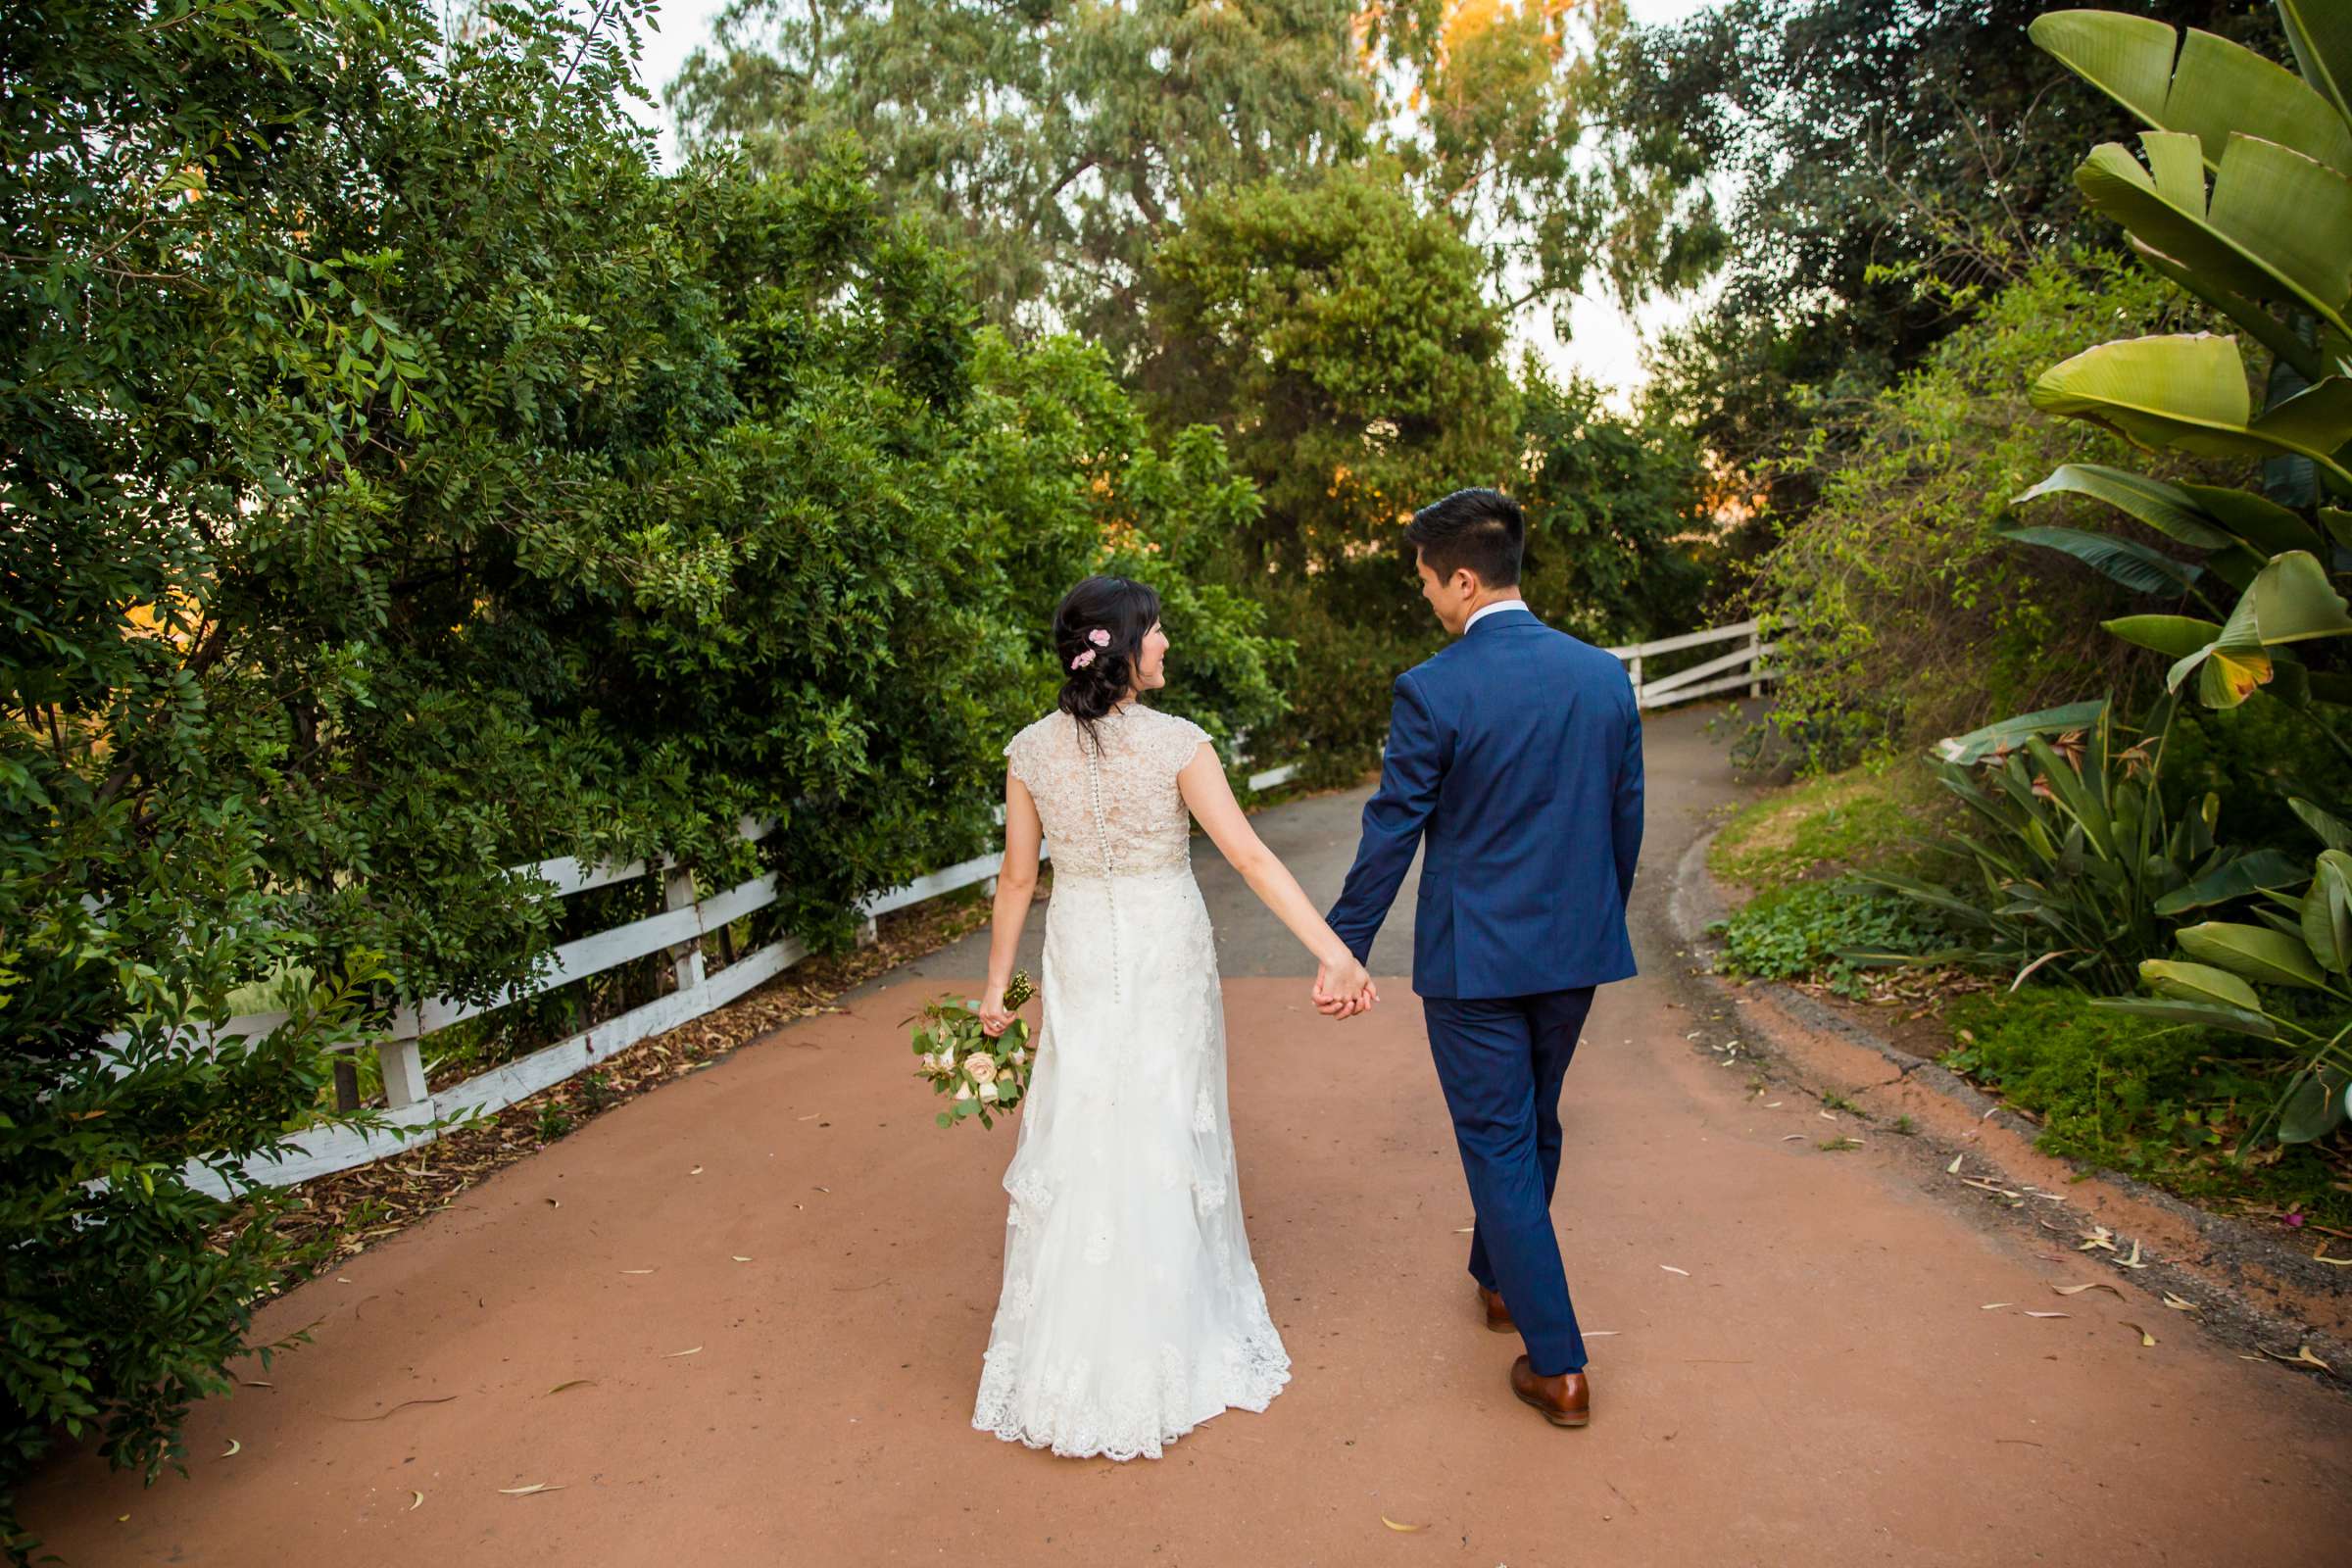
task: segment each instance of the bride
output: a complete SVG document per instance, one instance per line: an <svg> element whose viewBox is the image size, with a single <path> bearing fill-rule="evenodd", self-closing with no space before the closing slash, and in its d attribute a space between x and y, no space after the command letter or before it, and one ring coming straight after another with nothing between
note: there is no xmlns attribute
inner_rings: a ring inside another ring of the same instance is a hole
<svg viewBox="0 0 2352 1568"><path fill-rule="evenodd" d="M1200 726L1139 705L1138 693L1162 686L1166 647L1156 593L1128 579L1093 576L1072 589L1055 612L1054 642L1066 676L1057 707L1006 745L1005 843L981 1016L993 1036L1012 1021L1003 1003L1037 878L1041 831L1055 869L1045 938L1041 1043L1004 1186L1010 1196L1002 1288L972 1419L977 1429L1067 1456L1158 1457L1166 1444L1232 1406L1261 1412L1289 1379L1290 1360L1269 1315L1245 1233L1228 1111L1222 999L1209 919L1190 868L1188 810L1250 886L1318 960L1317 1006L1331 1017L1359 1013L1378 1000L1370 979L1241 812L1217 756Z"/></svg>

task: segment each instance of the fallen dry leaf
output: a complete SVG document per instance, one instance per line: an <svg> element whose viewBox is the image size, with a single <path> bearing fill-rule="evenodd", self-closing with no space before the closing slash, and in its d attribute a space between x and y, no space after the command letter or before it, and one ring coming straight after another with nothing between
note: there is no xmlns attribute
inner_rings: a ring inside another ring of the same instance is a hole
<svg viewBox="0 0 2352 1568"><path fill-rule="evenodd" d="M2313 1254L2313 1259L2335 1267L2352 1267L2352 1258L2337 1258L2327 1255L2327 1240L2323 1239Z"/></svg>
<svg viewBox="0 0 2352 1568"><path fill-rule="evenodd" d="M1781 1108L1785 1102L1769 1102L1765 1108Z"/></svg>
<svg viewBox="0 0 2352 1568"><path fill-rule="evenodd" d="M617 1272L626 1275L649 1275L656 1271L649 1268L643 1269L624 1269Z"/></svg>
<svg viewBox="0 0 2352 1568"><path fill-rule="evenodd" d="M2126 1322L2121 1325L2139 1334L2142 1348L2153 1348L2157 1343L2155 1337L2145 1329L2137 1324Z"/></svg>
<svg viewBox="0 0 2352 1568"><path fill-rule="evenodd" d="M698 1175L702 1173L705 1168L701 1165L697 1165L689 1171L688 1175Z"/></svg>
<svg viewBox="0 0 2352 1568"><path fill-rule="evenodd" d="M1428 1528L1427 1524L1406 1524L1396 1521L1383 1514L1380 1521L1392 1531L1399 1533L1416 1533Z"/></svg>
<svg viewBox="0 0 2352 1568"><path fill-rule="evenodd" d="M1834 1122L1838 1119L1835 1114L1828 1110L1823 1110L1816 1113L1823 1119L1828 1119Z"/></svg>
<svg viewBox="0 0 2352 1568"><path fill-rule="evenodd" d="M699 1346L675 1352L666 1352L661 1358L672 1358L691 1355L700 1352L705 1347Z"/></svg>
<svg viewBox="0 0 2352 1568"><path fill-rule="evenodd" d="M502 1494L518 1495L525 1495L564 1489L560 1485L539 1483L515 1489L498 1489Z"/></svg>
<svg viewBox="0 0 2352 1568"><path fill-rule="evenodd" d="M1956 1156L1946 1168L1948 1173L1956 1174L1960 1171L1965 1157L1964 1153Z"/></svg>
<svg viewBox="0 0 2352 1568"><path fill-rule="evenodd" d="M2144 1268L2150 1265L2141 1260L2141 1247L2138 1241L2134 1240L2130 1256L2119 1261L2119 1266L2134 1269Z"/></svg>
<svg viewBox="0 0 2352 1568"><path fill-rule="evenodd" d="M732 1260L741 1263L747 1263L753 1260L751 1257L742 1255L730 1254Z"/></svg>
<svg viewBox="0 0 2352 1568"><path fill-rule="evenodd" d="M375 1415L357 1417L335 1417L335 1419L356 1422L368 1422L382 1420L401 1409L413 1404L436 1404L453 1400L459 1396L447 1396L407 1399Z"/></svg>
<svg viewBox="0 0 2352 1568"><path fill-rule="evenodd" d="M2053 1285L2051 1289L2057 1295L2070 1297L2093 1290L2106 1290L2118 1296L2119 1299L2123 1298L2123 1293L2111 1284L2104 1282L2092 1282L2062 1287Z"/></svg>
<svg viewBox="0 0 2352 1568"><path fill-rule="evenodd" d="M412 1491L413 1501L408 1511L414 1511L420 1506L425 1496L420 1491Z"/></svg>
<svg viewBox="0 0 2352 1568"><path fill-rule="evenodd" d="M2053 1311L2037 1311L2030 1310L2022 1314L2034 1318L2068 1318L2071 1314Z"/></svg>
<svg viewBox="0 0 2352 1568"><path fill-rule="evenodd" d="M2264 1350L2264 1354L2291 1364L2309 1364L2333 1373L2331 1366L2312 1353L2307 1345L2299 1348L2298 1352L2291 1356L2279 1352Z"/></svg>
<svg viewBox="0 0 2352 1568"><path fill-rule="evenodd" d="M546 1392L551 1396L578 1387L592 1384L594 1379L580 1378L566 1381L556 1386Z"/></svg>
<svg viewBox="0 0 2352 1568"><path fill-rule="evenodd" d="M269 1389L274 1389L273 1382L247 1379L239 1381L246 1387Z"/></svg>
<svg viewBox="0 0 2352 1568"><path fill-rule="evenodd" d="M2010 1306L2015 1303L2005 1301L1995 1301L1997 1302L1985 1303L1979 1310L1991 1310Z"/></svg>
<svg viewBox="0 0 2352 1568"><path fill-rule="evenodd" d="M227 1447L220 1457L224 1458L232 1456L241 1451L241 1443L237 1440L229 1439Z"/></svg>
<svg viewBox="0 0 2352 1568"><path fill-rule="evenodd" d="M1621 1331L1606 1331L1585 1330L1581 1332L1584 1338L1602 1337L1617 1337Z"/></svg>
<svg viewBox="0 0 2352 1568"><path fill-rule="evenodd" d="M1662 1270L1686 1277L1690 1277L1690 1271L1670 1265L1659 1265Z"/></svg>
<svg viewBox="0 0 2352 1568"><path fill-rule="evenodd" d="M1475 1226L1471 1227L1462 1227L1454 1230L1453 1234L1471 1234L1475 1231Z"/></svg>
<svg viewBox="0 0 2352 1568"><path fill-rule="evenodd" d="M1805 1135L1797 1134L1784 1135L1780 1141L1805 1141Z"/></svg>
<svg viewBox="0 0 2352 1568"><path fill-rule="evenodd" d="M2167 1290L2163 1297L2163 1305L2176 1310L2193 1311L2199 1310L2199 1304L2180 1298Z"/></svg>

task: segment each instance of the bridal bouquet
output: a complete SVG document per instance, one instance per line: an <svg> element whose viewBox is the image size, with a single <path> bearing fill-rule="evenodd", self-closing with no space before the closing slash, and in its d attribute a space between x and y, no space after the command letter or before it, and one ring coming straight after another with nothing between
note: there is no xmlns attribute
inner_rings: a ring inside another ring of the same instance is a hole
<svg viewBox="0 0 2352 1568"><path fill-rule="evenodd" d="M993 1127L992 1112L1014 1109L1025 1094L1034 1062L1028 1022L1017 1018L1001 1035L992 1039L983 1029L977 1000L941 999L927 1005L912 1028L912 1048L921 1059L916 1074L930 1081L936 1093L952 1096L951 1107L935 1117L941 1128L976 1115L984 1128ZM1026 972L1014 973L1004 1000L1008 1010L1019 1008L1035 994Z"/></svg>

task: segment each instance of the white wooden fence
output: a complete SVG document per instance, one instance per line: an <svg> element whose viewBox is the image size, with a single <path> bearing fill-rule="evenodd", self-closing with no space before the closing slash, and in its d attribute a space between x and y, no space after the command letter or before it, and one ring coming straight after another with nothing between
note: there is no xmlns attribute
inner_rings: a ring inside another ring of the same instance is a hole
<svg viewBox="0 0 2352 1568"><path fill-rule="evenodd" d="M1762 683L1778 675L1762 662L1778 646L1762 641L1758 620L1750 619L1737 624L1608 649L1625 663L1641 709L1662 707L1745 686L1747 696L1760 696ZM1650 657L1729 641L1740 644L1730 652L1651 681L1644 681L1644 660Z"/></svg>
<svg viewBox="0 0 2352 1568"><path fill-rule="evenodd" d="M397 1009L390 1034L374 1044L387 1099L386 1125L371 1133L346 1125L326 1125L292 1139L293 1152L281 1159L248 1161L245 1174L267 1185L285 1186L346 1169L432 1141L448 1123L490 1114L593 1066L634 1043L683 1024L738 998L808 956L804 945L787 937L746 955L713 973L707 970L702 941L777 899L772 873L707 896L698 896L691 867L659 858L591 866L567 856L515 869L520 876L547 884L558 899L648 876L662 878L663 911L561 945L531 981L505 996L481 1004L437 1000ZM422 1046L427 1035L481 1013L662 951L669 954L675 987L665 995L454 1086L434 1092L427 1082ZM1773 645L1760 643L1755 621L1610 650L1626 662L1642 707L1653 708L1745 685L1752 695L1772 673L1759 665ZM996 877L1002 853L990 853L939 870L863 902L864 933L870 940L875 916ZM1646 656L1744 638L1736 651L1644 685L1642 664ZM211 1035L260 1037L285 1020L281 1012L234 1017ZM1295 762L1250 773L1246 780L1251 791L1270 790L1298 776ZM185 1173L191 1186L226 1197L229 1183L193 1161ZM748 841L763 837L770 824L746 818L738 829ZM189 1044L203 1050L211 1041L201 1035Z"/></svg>

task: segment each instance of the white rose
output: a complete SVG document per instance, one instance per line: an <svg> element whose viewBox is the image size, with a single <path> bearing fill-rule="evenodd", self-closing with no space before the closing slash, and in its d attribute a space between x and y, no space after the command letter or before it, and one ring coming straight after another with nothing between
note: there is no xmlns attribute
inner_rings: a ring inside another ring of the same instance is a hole
<svg viewBox="0 0 2352 1568"><path fill-rule="evenodd" d="M978 1097L982 1102L993 1102L1000 1098L1000 1088L995 1082L989 1082L982 1085L979 1090Z"/></svg>
<svg viewBox="0 0 2352 1568"><path fill-rule="evenodd" d="M963 1070L976 1083L984 1085L991 1083L996 1076L997 1068L993 1056L986 1053L974 1052L963 1060Z"/></svg>
<svg viewBox="0 0 2352 1568"><path fill-rule="evenodd" d="M1015 1066L1024 1063L1028 1057L1024 1048L1015 1047L1009 1054L1009 1059Z"/></svg>
<svg viewBox="0 0 2352 1568"><path fill-rule="evenodd" d="M972 1100L973 1092L969 1084L958 1085L955 1098L959 1101Z"/></svg>

